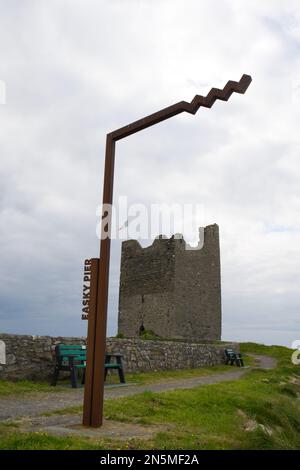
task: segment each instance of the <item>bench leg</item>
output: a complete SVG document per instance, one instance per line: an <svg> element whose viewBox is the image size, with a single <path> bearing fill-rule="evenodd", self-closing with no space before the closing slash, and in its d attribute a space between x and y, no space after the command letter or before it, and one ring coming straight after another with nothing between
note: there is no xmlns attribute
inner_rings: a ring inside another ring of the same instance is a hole
<svg viewBox="0 0 300 470"><path fill-rule="evenodd" d="M77 372L76 367L71 367L71 382L72 388L77 388Z"/></svg>
<svg viewBox="0 0 300 470"><path fill-rule="evenodd" d="M57 384L59 373L59 367L57 366L56 365L54 371L51 382L51 386L56 386Z"/></svg>
<svg viewBox="0 0 300 470"><path fill-rule="evenodd" d="M106 368L105 367L104 378L104 383L106 381L107 373L108 373L108 369Z"/></svg>
<svg viewBox="0 0 300 470"><path fill-rule="evenodd" d="M244 367L244 363L242 357L238 356L236 359L236 365L239 367Z"/></svg>
<svg viewBox="0 0 300 470"><path fill-rule="evenodd" d="M85 383L85 377L86 369L83 369L82 378L81 384L84 385Z"/></svg>
<svg viewBox="0 0 300 470"><path fill-rule="evenodd" d="M125 379L123 366L121 357L117 357L117 362L119 366L118 371L120 383L125 383Z"/></svg>
<svg viewBox="0 0 300 470"><path fill-rule="evenodd" d="M125 383L125 378L124 374L123 367L119 367L121 368L118 368L118 371L120 383Z"/></svg>

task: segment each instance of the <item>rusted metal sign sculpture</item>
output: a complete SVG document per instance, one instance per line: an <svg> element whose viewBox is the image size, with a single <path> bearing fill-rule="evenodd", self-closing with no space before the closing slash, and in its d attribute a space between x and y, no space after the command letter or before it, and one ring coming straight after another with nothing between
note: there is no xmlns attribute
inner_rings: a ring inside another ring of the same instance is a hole
<svg viewBox="0 0 300 470"><path fill-rule="evenodd" d="M102 425L104 385L104 371L106 340L107 310L108 300L110 249L110 239L111 227L106 218L107 214L103 213L101 233L107 233L106 237L102 236L100 244L100 259L91 259L87 264L89 271L88 328L86 381L85 385L84 400L83 425L97 427ZM197 94L190 103L183 101L179 102L112 132L107 135L106 142L103 196L103 205L112 204L113 196L114 165L115 159L115 145L117 141L172 117L183 112L195 114L201 106L211 108L217 99L227 101L233 92L244 94L253 79L248 75L243 75L239 82L229 81L223 89L212 88L206 97Z"/></svg>

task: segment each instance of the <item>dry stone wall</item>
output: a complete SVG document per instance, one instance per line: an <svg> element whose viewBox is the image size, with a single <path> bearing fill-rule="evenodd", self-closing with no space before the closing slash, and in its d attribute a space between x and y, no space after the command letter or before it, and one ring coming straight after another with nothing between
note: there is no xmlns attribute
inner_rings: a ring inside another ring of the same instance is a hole
<svg viewBox="0 0 300 470"><path fill-rule="evenodd" d="M172 341L159 341L134 339L107 338L107 352L119 352L124 355L124 365L127 372L171 370L200 367L221 364L225 362L224 351L225 344L238 350L240 346L236 343L192 343ZM69 344L86 344L86 338L37 336L0 334L0 340L4 341L6 349L6 364L0 364L0 379L16 380L25 379L48 379L53 371L54 360L53 353L55 345L60 343Z"/></svg>

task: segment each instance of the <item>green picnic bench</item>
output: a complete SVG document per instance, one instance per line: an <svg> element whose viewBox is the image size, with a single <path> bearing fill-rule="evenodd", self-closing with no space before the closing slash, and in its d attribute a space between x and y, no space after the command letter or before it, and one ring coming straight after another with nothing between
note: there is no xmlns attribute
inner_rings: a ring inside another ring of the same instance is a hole
<svg viewBox="0 0 300 470"><path fill-rule="evenodd" d="M240 353L236 353L233 349L229 348L227 348L226 350L225 348L226 364L230 364L232 367L234 364L239 367L244 367L244 364L242 356Z"/></svg>
<svg viewBox="0 0 300 470"><path fill-rule="evenodd" d="M84 345L72 345L60 344L55 346L55 364L54 371L51 383L52 386L56 386L60 371L70 371L71 375L71 382L72 388L77 388L77 373L79 369L83 370L82 379L82 385L85 381L86 359L87 361L86 346ZM125 379L122 359L124 355L116 353L105 353L105 365L104 376L106 380L107 373L109 369L117 369L119 377L121 383L125 383Z"/></svg>

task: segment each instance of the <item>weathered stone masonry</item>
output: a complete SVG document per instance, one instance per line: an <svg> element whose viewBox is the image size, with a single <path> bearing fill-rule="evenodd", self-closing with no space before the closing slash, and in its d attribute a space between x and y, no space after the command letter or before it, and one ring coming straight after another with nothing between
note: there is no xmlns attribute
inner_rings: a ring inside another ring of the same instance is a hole
<svg viewBox="0 0 300 470"><path fill-rule="evenodd" d="M127 339L107 338L107 352L119 352L124 355L124 364L126 372L150 371L192 368L208 365L222 364L225 360L224 351L225 343L203 343L203 344L168 341L152 341L137 339ZM59 343L70 344L86 344L85 338L59 337L0 334L0 340L5 341L7 365L0 365L0 379L16 380L21 379L49 379L53 371L53 357L52 352L55 345ZM226 343L230 347L238 351L239 345L234 343Z"/></svg>
<svg viewBox="0 0 300 470"><path fill-rule="evenodd" d="M219 230L217 224L204 227L204 246L200 249L192 250L186 249L185 240L172 237L167 239L161 237L155 240L151 246L144 248L135 240L123 241L122 248L119 303L118 332L126 337L138 337L141 327L147 330L151 330L162 338L182 339L198 341L205 340L221 340L221 290L220 267Z"/></svg>

